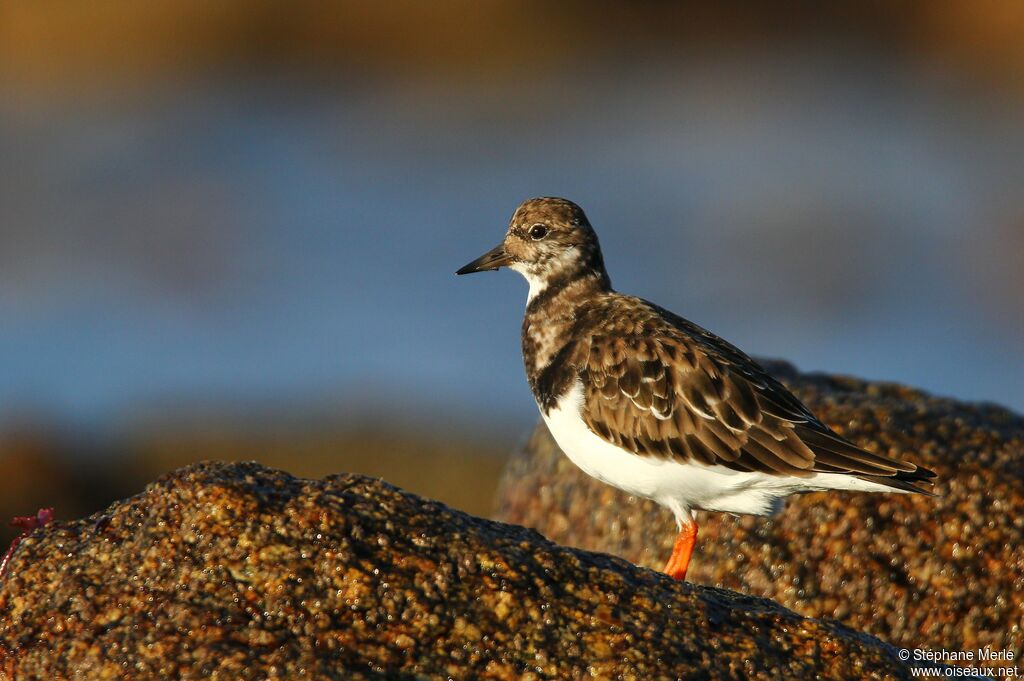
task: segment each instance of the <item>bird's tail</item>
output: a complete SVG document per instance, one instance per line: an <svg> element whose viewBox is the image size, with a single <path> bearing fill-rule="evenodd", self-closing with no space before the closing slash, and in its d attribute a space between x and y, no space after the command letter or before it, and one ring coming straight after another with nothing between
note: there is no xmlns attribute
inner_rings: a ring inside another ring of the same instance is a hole
<svg viewBox="0 0 1024 681"><path fill-rule="evenodd" d="M911 493L917 493L929 496L937 496L932 490L936 474L931 470L918 465L914 471L900 471L891 476L871 475L858 475L857 478L884 486L890 487L894 489Z"/></svg>
<svg viewBox="0 0 1024 681"><path fill-rule="evenodd" d="M807 425L795 427L797 434L815 453L814 470L829 473L839 473L895 491L935 496L932 488L936 474L932 471L909 461L893 459L883 455L866 451L827 428Z"/></svg>

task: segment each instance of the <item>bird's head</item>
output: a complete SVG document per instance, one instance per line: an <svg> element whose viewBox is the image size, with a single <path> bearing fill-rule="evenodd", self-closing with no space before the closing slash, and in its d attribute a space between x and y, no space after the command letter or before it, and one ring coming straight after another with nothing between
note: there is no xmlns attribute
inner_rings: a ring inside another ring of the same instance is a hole
<svg viewBox="0 0 1024 681"><path fill-rule="evenodd" d="M512 216L504 240L496 247L456 271L460 275L508 267L522 274L530 284L532 297L555 281L567 282L582 276L592 275L607 280L597 236L582 209L573 202L560 198L545 197L526 200L520 205Z"/></svg>

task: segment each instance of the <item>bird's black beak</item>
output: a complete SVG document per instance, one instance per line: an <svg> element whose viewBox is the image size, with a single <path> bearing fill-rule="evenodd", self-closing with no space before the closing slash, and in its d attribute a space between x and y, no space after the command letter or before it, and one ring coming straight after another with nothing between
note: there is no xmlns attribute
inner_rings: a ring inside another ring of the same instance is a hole
<svg viewBox="0 0 1024 681"><path fill-rule="evenodd" d="M483 255L467 264L455 272L458 275L462 275L472 273L498 269L501 267L509 265L512 261L512 257L505 252L503 244L500 244Z"/></svg>

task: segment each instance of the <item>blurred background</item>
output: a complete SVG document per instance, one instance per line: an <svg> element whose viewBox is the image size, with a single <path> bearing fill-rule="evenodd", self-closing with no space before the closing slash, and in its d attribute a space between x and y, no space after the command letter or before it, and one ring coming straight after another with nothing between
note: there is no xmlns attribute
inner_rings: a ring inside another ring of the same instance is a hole
<svg viewBox="0 0 1024 681"><path fill-rule="evenodd" d="M516 204L533 195L562 195L583 204L601 237L613 280L619 289L648 297L721 334L754 355L785 358L803 368L909 383L940 394L1024 408L1024 4L986 0L729 5L666 3L487 1L361 3L166 0L101 2L6 0L0 14L0 518L54 505L63 519L93 512L176 466L202 459L253 459L309 477L347 470L369 473L476 513L487 514L503 458L537 419L521 366L518 335L527 286L511 272L455 279L453 270L497 243Z"/></svg>

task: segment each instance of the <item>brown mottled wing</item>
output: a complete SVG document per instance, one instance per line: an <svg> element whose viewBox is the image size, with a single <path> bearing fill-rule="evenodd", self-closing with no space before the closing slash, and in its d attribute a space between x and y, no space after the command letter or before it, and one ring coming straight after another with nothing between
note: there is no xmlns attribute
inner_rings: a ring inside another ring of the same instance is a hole
<svg viewBox="0 0 1024 681"><path fill-rule="evenodd" d="M577 347L577 360L584 386L583 417L589 428L602 438L639 455L725 466L736 470L802 476L818 472L848 473L872 479L879 475L898 488L905 473L917 479L917 466L869 453L844 440L815 418L792 394L743 353L716 336L678 317L656 333L595 335Z"/></svg>

